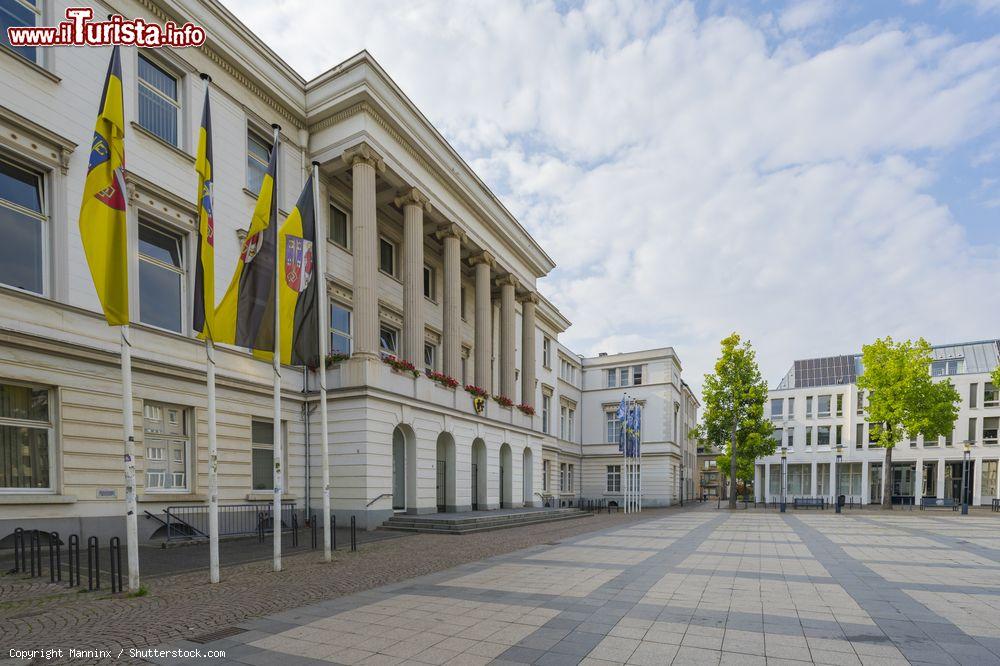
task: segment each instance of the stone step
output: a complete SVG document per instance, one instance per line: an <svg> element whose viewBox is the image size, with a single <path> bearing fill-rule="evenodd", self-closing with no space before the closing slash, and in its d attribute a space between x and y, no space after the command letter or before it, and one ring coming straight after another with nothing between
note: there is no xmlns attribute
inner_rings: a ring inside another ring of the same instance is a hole
<svg viewBox="0 0 1000 666"><path fill-rule="evenodd" d="M567 511L558 511L517 515L496 516L491 519L468 520L458 519L452 522L445 520L422 520L396 517L385 522L379 529L417 533L430 533L460 535L530 525L578 519L592 516L591 513L574 509Z"/></svg>

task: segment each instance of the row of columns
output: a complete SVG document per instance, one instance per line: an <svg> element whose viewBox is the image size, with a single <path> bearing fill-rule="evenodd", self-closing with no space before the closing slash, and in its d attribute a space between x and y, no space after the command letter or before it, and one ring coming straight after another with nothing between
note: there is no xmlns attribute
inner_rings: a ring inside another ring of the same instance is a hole
<svg viewBox="0 0 1000 666"><path fill-rule="evenodd" d="M376 174L385 171L384 161L368 144L362 143L345 151L342 158L352 168L352 196L354 287L354 353L361 357L379 357L379 323L377 290L378 244L376 209ZM409 188L398 195L393 202L403 210L403 241L401 274L403 285L403 329L401 337L401 356L418 367L422 367L425 336L423 277L424 258L423 215L431 209L428 198L416 188ZM444 265L442 371L449 376L460 377L461 370L461 248L466 236L457 224L449 223L438 228L435 235L443 243ZM469 258L475 273L475 384L492 393L492 271L498 265L492 253L484 251ZM500 294L500 339L499 392L513 399L515 395L516 342L515 320L518 280L508 273L496 281ZM537 295L530 292L522 296L522 402L534 406L535 384L535 336Z"/></svg>

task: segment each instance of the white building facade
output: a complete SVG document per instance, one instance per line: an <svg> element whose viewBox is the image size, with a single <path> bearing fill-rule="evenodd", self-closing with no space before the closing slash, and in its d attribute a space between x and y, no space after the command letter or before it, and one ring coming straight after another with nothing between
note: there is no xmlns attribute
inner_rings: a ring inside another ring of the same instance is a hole
<svg viewBox="0 0 1000 666"><path fill-rule="evenodd" d="M862 371L860 354L798 360L770 394L766 412L770 415L779 449L774 455L758 460L755 475L755 490L758 500L780 500L782 493L781 446L787 454L786 497L825 497L832 500L840 495L853 502L878 503L882 500L885 449L871 445L872 428L864 416L865 397L855 383ZM934 346L929 373L939 381L950 380L962 398L953 432L932 441L918 434L896 444L892 454L892 502L919 505L923 497L961 501L964 450L968 443L970 457L966 491L969 504L991 504L994 497L1000 497L998 424L1000 420L1000 394L989 378L1000 357L1000 340ZM842 463L836 463L838 444L841 449Z"/></svg>
<svg viewBox="0 0 1000 666"><path fill-rule="evenodd" d="M277 201L282 219L291 210L314 161L320 163L321 216L329 234L325 245L331 350L350 357L330 367L328 405L319 405L315 373L301 368L283 368L284 496L300 510L317 511L320 498L319 409L329 410L333 510L340 520L357 515L360 526L373 528L395 512L424 513L542 505L547 496L579 497L607 485L582 462L590 455L606 458L604 408L614 395L599 386L606 359L580 359L557 342L570 323L538 293L536 282L555 266L549 257L372 58L364 51L309 82L301 78L216 1L122 0L112 10L157 23L194 21L209 33L205 46L185 49L122 49L125 103L136 465L140 516L207 503L208 459L204 348L191 334L196 219L194 158L204 89L199 73L210 74L215 155L216 293L219 299L230 281L271 147L271 124L281 125ZM110 48L13 49L0 45L0 294L0 539L16 526L93 534L120 534L124 504L118 334L103 321L82 249L77 218L97 108ZM220 504L267 503L273 487L271 367L241 349L217 350ZM675 404L689 422L696 414L684 395L679 363L671 351L666 359L624 354L620 366L644 366L643 393L654 417L647 419L651 503L669 504L676 495L683 460ZM383 359L389 353L459 380L458 389L393 370ZM18 20L51 26L73 2L42 0ZM478 411L466 383L535 409L534 416L491 399ZM141 539L151 538L161 526L153 518L139 521ZM0 0L20 17L25 2Z"/></svg>

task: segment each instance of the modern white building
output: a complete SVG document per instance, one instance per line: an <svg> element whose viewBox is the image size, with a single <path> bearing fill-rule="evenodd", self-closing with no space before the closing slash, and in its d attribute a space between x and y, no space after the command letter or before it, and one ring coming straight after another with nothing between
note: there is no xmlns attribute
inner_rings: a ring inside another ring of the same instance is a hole
<svg viewBox="0 0 1000 666"><path fill-rule="evenodd" d="M872 431L864 416L864 396L855 381L862 371L860 354L798 360L769 395L769 412L780 451L758 461L755 477L757 499L781 499L781 446L787 450L787 497L834 497L841 495L858 503L881 502L885 449L869 445ZM952 381L962 399L953 433L929 442L919 433L895 445L892 456L892 501L920 504L921 498L961 499L963 456L967 442L970 452L967 493L970 504L987 504L1000 495L998 484L1000 393L989 377L1000 357L1000 340L934 346L929 373L940 381ZM841 446L842 464L836 469L837 445Z"/></svg>
<svg viewBox="0 0 1000 666"><path fill-rule="evenodd" d="M160 23L191 21L207 29L207 44L182 50L122 48L125 99L136 459L140 515L207 504L208 466L204 349L190 332L196 234L194 157L203 97L202 73L210 74L215 155L216 293L220 299L232 274L270 151L272 122L280 125L279 215L290 212L313 161L320 162L321 184L332 350L351 356L330 368L328 405L319 405L314 374L301 368L283 369L284 489L297 510L316 511L320 502L319 409L327 409L331 427L332 502L339 519L355 514L363 527L375 527L395 512L422 513L519 506L620 492L606 412L626 388L646 406L645 490L649 504L669 504L678 497L682 471L695 465L685 435L698 406L682 382L680 362L671 349L581 360L557 341L571 323L539 293L535 282L555 267L551 259L368 53L362 52L307 82L216 1L118 0L95 8ZM12 49L0 44L0 407L0 539L16 526L103 535L120 532L124 505L118 332L104 323L82 249L77 219L95 118L111 48ZM222 347L217 353L220 502L224 504L267 503L273 487L271 367L242 350ZM75 2L0 0L0 10L22 24L52 25ZM458 379L458 389L393 370L382 358L390 353ZM465 383L535 408L534 416L490 400L478 411ZM141 538L149 539L161 526L152 519L139 521Z"/></svg>

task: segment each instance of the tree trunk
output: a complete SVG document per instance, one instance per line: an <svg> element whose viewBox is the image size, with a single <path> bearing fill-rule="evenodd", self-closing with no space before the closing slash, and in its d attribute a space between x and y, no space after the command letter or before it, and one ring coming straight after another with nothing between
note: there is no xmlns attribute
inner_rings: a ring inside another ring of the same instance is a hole
<svg viewBox="0 0 1000 666"><path fill-rule="evenodd" d="M736 508L736 493L735 493L737 474L737 434L735 426L731 434L730 470L730 481L729 504L729 508L735 510Z"/></svg>
<svg viewBox="0 0 1000 666"><path fill-rule="evenodd" d="M885 461L883 465L883 487L882 510L892 510L892 455L893 447L887 447L886 452Z"/></svg>

